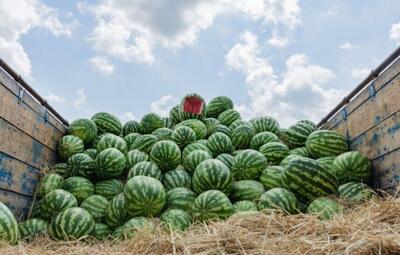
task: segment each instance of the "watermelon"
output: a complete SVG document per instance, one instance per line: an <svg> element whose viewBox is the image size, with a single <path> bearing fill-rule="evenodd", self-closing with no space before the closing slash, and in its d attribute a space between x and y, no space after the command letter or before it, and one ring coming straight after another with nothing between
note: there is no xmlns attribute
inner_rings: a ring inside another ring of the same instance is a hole
<svg viewBox="0 0 400 255"><path fill-rule="evenodd" d="M66 161L68 158L77 153L80 153L84 151L84 145L83 141L79 137L71 135L67 135L62 137L62 138L58 144L58 152L62 160Z"/></svg>
<svg viewBox="0 0 400 255"><path fill-rule="evenodd" d="M245 125L250 126L254 129L252 126L252 125L249 121L241 119L238 119L236 120L229 125L229 129L234 130L238 127L241 126ZM254 131L255 133L255 130Z"/></svg>
<svg viewBox="0 0 400 255"><path fill-rule="evenodd" d="M280 141L281 141L290 148L292 148L294 147L290 144L289 140L288 129L284 128L280 128L278 134L277 134Z"/></svg>
<svg viewBox="0 0 400 255"><path fill-rule="evenodd" d="M192 152L196 150L200 150L205 151L211 154L211 152L207 146L202 144L198 142L196 142L191 144L190 144L186 146L184 150L182 152L182 161L185 162L188 155Z"/></svg>
<svg viewBox="0 0 400 255"><path fill-rule="evenodd" d="M89 156L93 159L95 159L96 158L98 153L97 149L93 148L89 148L85 150L84 149L83 153Z"/></svg>
<svg viewBox="0 0 400 255"><path fill-rule="evenodd" d="M18 226L21 240L22 239L30 238L34 237L38 237L36 236L47 234L48 230L49 224L48 222L42 219L36 218L32 218L25 221L19 223Z"/></svg>
<svg viewBox="0 0 400 255"><path fill-rule="evenodd" d="M223 153L227 153L229 154L233 152L234 148L230 138L226 135L222 133L218 132L216 132L209 137L207 142L207 146L213 155L215 157Z"/></svg>
<svg viewBox="0 0 400 255"><path fill-rule="evenodd" d="M180 149L178 145L172 141L157 141L159 142L155 143L151 150L150 155L151 160L155 163L156 163L160 170L165 172L167 171L175 168L180 164L181 160L181 153Z"/></svg>
<svg viewBox="0 0 400 255"><path fill-rule="evenodd" d="M226 153L225 153L218 155L216 158L216 159L221 161L222 162L227 166L228 166L229 169L231 169L234 158L235 157L231 155Z"/></svg>
<svg viewBox="0 0 400 255"><path fill-rule="evenodd" d="M238 155L237 154L234 158L231 169L233 175L236 180L258 180L259 177L262 171L266 168L267 164L267 160L264 155L257 151L249 149L241 151Z"/></svg>
<svg viewBox="0 0 400 255"><path fill-rule="evenodd" d="M289 151L289 154L292 155L296 155L304 157L309 157L311 156L308 151L306 147L299 147L294 149L293 149Z"/></svg>
<svg viewBox="0 0 400 255"><path fill-rule="evenodd" d="M230 109L233 109L233 103L231 99L225 96L219 96L214 98L207 104L206 109L206 116L209 117L218 118L219 115L223 112Z"/></svg>
<svg viewBox="0 0 400 255"><path fill-rule="evenodd" d="M125 208L125 200L124 193L120 193L114 197L110 200L107 207L106 212L105 220L108 225L112 227L116 227L120 226L124 224L128 218L126 209Z"/></svg>
<svg viewBox="0 0 400 255"><path fill-rule="evenodd" d="M335 176L335 174L332 167L333 167L333 163L335 159L335 157L324 157L317 159L317 162L321 164L325 170L329 171L333 173Z"/></svg>
<svg viewBox="0 0 400 255"><path fill-rule="evenodd" d="M121 239L129 239L133 238L138 231L145 231L150 232L154 231L155 227L155 226L148 218L142 217L136 217L132 218L123 225L117 232L115 230L112 234L114 238Z"/></svg>
<svg viewBox="0 0 400 255"><path fill-rule="evenodd" d="M98 134L111 133L116 135L120 135L122 131L122 124L118 118L114 115L109 113L103 112L99 112L92 116L92 120L96 125L98 129Z"/></svg>
<svg viewBox="0 0 400 255"><path fill-rule="evenodd" d="M290 161L293 159L298 158L300 157L301 159L301 156L294 154L290 154L284 158L279 165L285 167L289 162Z"/></svg>
<svg viewBox="0 0 400 255"><path fill-rule="evenodd" d="M126 154L128 147L127 149L127 145L125 141L122 137L109 133L110 134L104 134L98 141L96 145L96 148L99 153L106 149L111 148L115 148L122 152L124 154Z"/></svg>
<svg viewBox="0 0 400 255"><path fill-rule="evenodd" d="M233 154L231 155L236 156L240 153L244 151L245 150L236 150L231 153Z"/></svg>
<svg viewBox="0 0 400 255"><path fill-rule="evenodd" d="M97 136L97 132L98 132L96 124L91 120L89 119L82 119L84 118L75 120L69 125L67 133L74 136L79 137L84 143L85 144L91 144Z"/></svg>
<svg viewBox="0 0 400 255"><path fill-rule="evenodd" d="M202 221L206 221L212 219L221 218L223 219L231 216L234 211L233 206L231 202L227 196L222 192L218 190L209 190L202 193L196 197L192 206L192 214L195 219Z"/></svg>
<svg viewBox="0 0 400 255"><path fill-rule="evenodd" d="M168 191L174 188L179 187L191 188L191 178L189 174L184 170L175 169L175 170L168 171L164 176L163 178L163 182L164 188Z"/></svg>
<svg viewBox="0 0 400 255"><path fill-rule="evenodd" d="M229 137L231 137L232 131L229 127L228 127L224 125L220 124L216 126L214 133L215 133L219 132L224 134L228 136Z"/></svg>
<svg viewBox="0 0 400 255"><path fill-rule="evenodd" d="M221 113L218 117L218 119L222 125L224 125L228 127L235 121L242 118L239 112L233 109L228 109Z"/></svg>
<svg viewBox="0 0 400 255"><path fill-rule="evenodd" d="M207 139L199 139L201 140L197 140L196 143L203 144L201 145L207 146Z"/></svg>
<svg viewBox="0 0 400 255"><path fill-rule="evenodd" d="M235 182L233 186L231 196L230 195L231 200L236 201L244 200L257 201L260 197L265 191L263 184L257 181L251 180L240 180L242 181Z"/></svg>
<svg viewBox="0 0 400 255"><path fill-rule="evenodd" d="M78 206L78 202L74 195L73 195L67 191L60 189L55 189L44 196L43 200L41 201L40 210L41 217L45 219L51 220L53 216L55 216L60 212L68 208L70 208Z"/></svg>
<svg viewBox="0 0 400 255"><path fill-rule="evenodd" d="M152 135L155 135L158 139L158 141L165 140L170 140L172 139L172 135L173 131L169 128L163 127L164 128L159 128L152 132Z"/></svg>
<svg viewBox="0 0 400 255"><path fill-rule="evenodd" d="M127 178L128 180L136 176L145 176L152 177L159 180L160 182L162 179L162 173L159 168L155 163L147 161L143 161L134 165L129 172Z"/></svg>
<svg viewBox="0 0 400 255"><path fill-rule="evenodd" d="M186 157L185 162L185 166L187 171L191 173L193 173L198 165L202 162L209 159L212 159L212 157L209 152L202 150L196 150L194 151L193 151Z"/></svg>
<svg viewBox="0 0 400 255"><path fill-rule="evenodd" d="M52 166L51 167L49 173L48 171L49 175L51 173L57 174L65 178L69 177L70 176L70 172L68 167L66 163L58 163Z"/></svg>
<svg viewBox="0 0 400 255"><path fill-rule="evenodd" d="M206 104L204 100L200 95L193 93L185 96L182 100L180 106L180 115L182 120L193 119L203 119L205 116L206 108Z"/></svg>
<svg viewBox="0 0 400 255"><path fill-rule="evenodd" d="M131 121L127 121L123 126L122 131L123 136L126 136L132 133L139 133L139 135L142 131L142 128L140 123L138 121L132 120Z"/></svg>
<svg viewBox="0 0 400 255"><path fill-rule="evenodd" d="M207 134L207 128L205 124L201 121L197 119L189 119L181 122L175 126L175 129L181 126L185 126L190 128L195 132L196 136L196 140L206 138Z"/></svg>
<svg viewBox="0 0 400 255"><path fill-rule="evenodd" d="M306 143L306 147L309 152L313 157L318 158L332 156L336 156L348 151L348 145L345 138L340 134L334 131L328 130L317 130L310 134L307 139Z"/></svg>
<svg viewBox="0 0 400 255"><path fill-rule="evenodd" d="M130 169L129 170L138 163L141 162L150 160L148 154L139 150L130 150L126 155L126 169Z"/></svg>
<svg viewBox="0 0 400 255"><path fill-rule="evenodd" d="M139 137L133 142L129 148L129 152L131 150L139 150L148 153L150 152L152 147L158 140L157 136L150 134L146 134Z"/></svg>
<svg viewBox="0 0 400 255"><path fill-rule="evenodd" d="M128 151L129 151L132 145L136 140L137 139L142 136L141 134L137 133L131 133L127 135L124 138L125 141L127 146Z"/></svg>
<svg viewBox="0 0 400 255"><path fill-rule="evenodd" d="M71 174L71 176L81 176L89 178L93 177L95 170L96 167L95 160L88 155L83 153L78 153L73 155L67 160L67 165Z"/></svg>
<svg viewBox="0 0 400 255"><path fill-rule="evenodd" d="M160 116L155 113L150 113L143 116L140 122L142 129L143 134L150 134L157 129L160 128L164 127L164 122Z"/></svg>
<svg viewBox="0 0 400 255"><path fill-rule="evenodd" d="M91 234L95 226L95 222L92 216L89 212L82 208L76 207L66 209L57 215L52 221L49 228L49 233L51 238L55 240L61 240L65 241L70 240L76 240Z"/></svg>
<svg viewBox="0 0 400 255"><path fill-rule="evenodd" d="M145 176L135 176L127 181L124 188L125 203L125 207L128 213L132 216L146 216L151 217L159 215L164 207L166 202L166 192L161 182L154 178Z"/></svg>
<svg viewBox="0 0 400 255"><path fill-rule="evenodd" d="M187 211L190 211L192 205L196 197L196 194L191 190L187 188L181 187L175 187L177 188L170 189L167 193L167 197L166 208L175 209L179 209Z"/></svg>
<svg viewBox="0 0 400 255"><path fill-rule="evenodd" d="M64 182L64 178L61 176L57 174L48 174L44 176L39 185L39 194L43 196L50 192L50 191L61 188L63 186Z"/></svg>
<svg viewBox="0 0 400 255"><path fill-rule="evenodd" d="M272 165L276 165L280 164L283 159L287 156L289 155L289 149L285 144L277 142L271 142L262 146L259 150L268 160L268 162Z"/></svg>
<svg viewBox="0 0 400 255"><path fill-rule="evenodd" d="M182 121L180 109L180 105L178 104L171 108L171 109L169 113L169 117L172 121L172 122L176 124Z"/></svg>
<svg viewBox="0 0 400 255"><path fill-rule="evenodd" d="M332 170L336 177L337 177L340 184L353 181L360 182L367 182L371 174L371 163L369 159L358 151L350 151L337 156L332 165Z"/></svg>
<svg viewBox="0 0 400 255"><path fill-rule="evenodd" d="M238 149L245 149L249 147L251 141L255 134L255 129L250 125L241 125L235 128L230 128L233 130L231 136L232 143L235 148Z"/></svg>
<svg viewBox="0 0 400 255"><path fill-rule="evenodd" d="M42 210L43 198L37 197L35 198L37 199L32 202L32 208L30 216L32 218L42 217Z"/></svg>
<svg viewBox="0 0 400 255"><path fill-rule="evenodd" d="M120 180L116 179L110 179L106 180L100 181L95 184L95 194L98 195L102 196L109 200L110 200L115 196L122 192L123 192L123 188L124 184Z"/></svg>
<svg viewBox="0 0 400 255"><path fill-rule="evenodd" d="M265 189L268 190L274 188L284 188L285 186L283 178L284 167L280 166L269 166L263 170L259 179L260 183L262 183Z"/></svg>
<svg viewBox="0 0 400 255"><path fill-rule="evenodd" d="M267 132L265 131L271 132L275 134L278 134L279 132L279 123L273 118L268 116L265 116L261 117L257 117L250 120L257 134L263 132Z"/></svg>
<svg viewBox="0 0 400 255"><path fill-rule="evenodd" d="M176 128L175 128L172 134L171 139L181 148L183 148L191 143L195 142L197 138L196 137L196 133L190 128L186 126L180 126Z"/></svg>
<svg viewBox="0 0 400 255"><path fill-rule="evenodd" d="M172 119L171 119L168 117L162 117L162 118L164 125L165 128L171 129L173 128L175 124Z"/></svg>
<svg viewBox="0 0 400 255"><path fill-rule="evenodd" d="M0 202L0 240L4 241L12 245L16 244L18 241L20 236L17 222L14 216L7 206L4 203Z"/></svg>
<svg viewBox="0 0 400 255"><path fill-rule="evenodd" d="M94 229L92 235L98 240L103 241L108 238L111 234L112 233L112 229L106 224L102 223L96 223L94 227Z"/></svg>
<svg viewBox="0 0 400 255"><path fill-rule="evenodd" d="M341 214L343 211L343 207L332 199L325 197L321 197L316 199L309 204L307 208L307 213L316 214L320 219L324 220L328 220L337 215Z"/></svg>
<svg viewBox="0 0 400 255"><path fill-rule="evenodd" d="M83 177L74 176L69 178L65 180L63 187L63 189L69 192L76 197L76 198L79 204L80 203L88 197L94 194L94 186L92 182L88 179Z"/></svg>
<svg viewBox="0 0 400 255"><path fill-rule="evenodd" d="M81 203L80 207L88 211L93 217L96 222L102 222L104 219L106 215L106 211L109 203L108 199L100 195L93 195L88 197Z"/></svg>
<svg viewBox="0 0 400 255"><path fill-rule="evenodd" d="M170 209L161 214L160 218L160 222L164 224L169 230L176 231L183 231L187 229L191 224L192 223L192 219L190 215L186 212L182 210L178 209Z"/></svg>
<svg viewBox="0 0 400 255"><path fill-rule="evenodd" d="M355 203L360 202L366 201L375 195L375 192L367 185L363 183L351 182L340 185L338 188L338 193L341 198L346 200L346 201Z"/></svg>
<svg viewBox="0 0 400 255"><path fill-rule="evenodd" d="M208 137L215 132L217 127L220 123L217 118L207 118L203 120L203 121L206 127L207 132L206 137Z"/></svg>
<svg viewBox="0 0 400 255"><path fill-rule="evenodd" d="M250 148L255 150L259 150L261 147L262 146L270 142L279 142L279 139L277 135L271 132L265 131L267 132L261 132L253 136L250 143Z"/></svg>
<svg viewBox="0 0 400 255"><path fill-rule="evenodd" d="M287 133L289 138L289 142L292 146L297 147L301 147L305 146L306 142L307 139L310 134L317 130L317 126L311 121L306 120L302 120L289 127Z"/></svg>
<svg viewBox="0 0 400 255"><path fill-rule="evenodd" d="M306 202L325 195L331 194L336 192L337 188L337 181L335 177L329 171L325 171L321 165L315 160L307 158L302 157L298 157L289 161L285 169L283 176L284 182L286 187L296 195L302 202Z"/></svg>
<svg viewBox="0 0 400 255"><path fill-rule="evenodd" d="M252 201L246 200L241 200L243 201L238 201L234 203L233 204L233 208L235 213L241 213L254 212L258 212L258 208L256 203Z"/></svg>
<svg viewBox="0 0 400 255"><path fill-rule="evenodd" d="M269 190L262 194L258 202L258 206L260 210L270 209L274 209L283 210L285 213L292 214L299 212L299 203L295 195L290 191L283 188L274 188Z"/></svg>
<svg viewBox="0 0 400 255"><path fill-rule="evenodd" d="M99 153L95 160L95 166L96 164L95 172L96 176L102 179L106 179L116 177L122 174L125 168L126 164L126 159L123 153L118 150L119 149L112 148L108 148Z"/></svg>

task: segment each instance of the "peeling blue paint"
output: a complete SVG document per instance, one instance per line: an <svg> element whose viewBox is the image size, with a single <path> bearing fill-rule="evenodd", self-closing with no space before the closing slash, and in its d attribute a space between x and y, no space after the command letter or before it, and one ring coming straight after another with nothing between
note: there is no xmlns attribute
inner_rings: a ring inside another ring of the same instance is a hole
<svg viewBox="0 0 400 255"><path fill-rule="evenodd" d="M380 123L381 121L381 117L379 116L375 116L374 121L374 122L376 125Z"/></svg>
<svg viewBox="0 0 400 255"><path fill-rule="evenodd" d="M367 143L371 146L373 146L378 143L380 136L378 133L374 132L369 142Z"/></svg>
<svg viewBox="0 0 400 255"><path fill-rule="evenodd" d="M44 146L40 143L35 140L32 140L32 162L36 163L40 162L40 160L42 156L43 148Z"/></svg>
<svg viewBox="0 0 400 255"><path fill-rule="evenodd" d="M366 138L366 134L365 133L353 139L350 144L350 148L353 150L357 150L358 147L363 144Z"/></svg>
<svg viewBox="0 0 400 255"><path fill-rule="evenodd" d="M397 124L387 129L387 133L391 135L393 135L400 130L400 123L397 123Z"/></svg>

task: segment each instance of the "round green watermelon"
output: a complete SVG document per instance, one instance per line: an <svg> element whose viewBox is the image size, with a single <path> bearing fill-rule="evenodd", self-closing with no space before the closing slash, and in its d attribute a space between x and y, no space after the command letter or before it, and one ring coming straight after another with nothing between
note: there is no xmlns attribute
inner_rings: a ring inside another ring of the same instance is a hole
<svg viewBox="0 0 400 255"><path fill-rule="evenodd" d="M255 130L252 126L248 124L249 125L241 125L235 128L230 128L233 130L231 134L231 138L233 146L237 149L245 149L249 148L250 143L255 134Z"/></svg>
<svg viewBox="0 0 400 255"><path fill-rule="evenodd" d="M17 222L14 216L10 210L6 205L1 202L0 203L0 240L4 241L12 245L16 244L18 241L20 236Z"/></svg>
<svg viewBox="0 0 400 255"><path fill-rule="evenodd" d="M207 146L215 158L216 157L223 153L227 153L229 154L233 152L234 148L231 139L226 135L222 133L218 132L216 132L209 137L207 141Z"/></svg>
<svg viewBox="0 0 400 255"><path fill-rule="evenodd" d="M126 164L126 159L124 154L117 149L113 148L108 148L99 153L95 160L95 166L96 164L95 172L96 176L102 179L107 179L111 178L116 177L122 174L125 168Z"/></svg>
<svg viewBox="0 0 400 255"><path fill-rule="evenodd" d="M155 163L156 163L160 170L165 172L169 170L174 169L180 164L181 160L181 152L179 147L175 142L171 141L160 141L156 143L155 143L151 150L150 155L151 160Z"/></svg>
<svg viewBox="0 0 400 255"><path fill-rule="evenodd" d="M150 232L154 231L155 227L155 225L148 218L142 217L134 217L129 220L122 226L117 230L117 229L113 232L112 236L115 238L120 239L130 239L134 237L138 231L145 231Z"/></svg>
<svg viewBox="0 0 400 255"><path fill-rule="evenodd" d="M168 191L174 188L179 187L191 188L191 184L192 182L190 174L184 170L179 169L175 169L175 170L168 171L168 172L164 174L163 180L162 182L164 186L164 188Z"/></svg>
<svg viewBox="0 0 400 255"><path fill-rule="evenodd" d="M230 109L233 109L233 103L231 99L225 96L219 96L214 98L207 104L206 109L206 116L209 117L218 118L219 115L223 112Z"/></svg>
<svg viewBox="0 0 400 255"><path fill-rule="evenodd" d="M95 184L95 194L98 195L102 196L109 200L110 200L115 196L122 192L123 192L123 187L124 185L122 181L117 179L110 179L106 180L100 181Z"/></svg>
<svg viewBox="0 0 400 255"><path fill-rule="evenodd" d="M289 149L285 144L278 142L271 142L262 146L259 150L267 159L270 165L279 165L284 158L289 155Z"/></svg>
<svg viewBox="0 0 400 255"><path fill-rule="evenodd" d="M290 154L284 158L279 165L280 166L284 167L292 160L296 158L300 158L303 157L295 154Z"/></svg>
<svg viewBox="0 0 400 255"><path fill-rule="evenodd" d="M258 150L264 145L270 142L279 142L279 139L277 135L271 132L265 131L267 132L261 132L257 134L251 139L250 146L251 149Z"/></svg>
<svg viewBox="0 0 400 255"><path fill-rule="evenodd" d="M302 120L289 127L287 133L289 138L289 142L292 146L297 147L301 147L305 146L306 142L307 139L310 134L317 130L317 126L311 121L307 120Z"/></svg>
<svg viewBox="0 0 400 255"><path fill-rule="evenodd" d="M262 183L265 189L268 190L274 188L284 188L284 182L283 177L284 167L280 166L269 166L263 170L259 179L260 183Z"/></svg>
<svg viewBox="0 0 400 255"><path fill-rule="evenodd" d="M236 128L240 126L247 125L252 127L252 126L251 122L250 122L246 120L240 119L238 119L236 120L229 125L229 127L232 131L236 129ZM254 131L255 133L255 130Z"/></svg>
<svg viewBox="0 0 400 255"><path fill-rule="evenodd" d="M172 119L171 119L168 117L162 117L162 118L164 125L165 128L171 129L173 128L175 124Z"/></svg>
<svg viewBox="0 0 400 255"><path fill-rule="evenodd" d="M48 171L49 175L51 173L57 174L63 177L64 178L66 178L70 176L70 171L67 165L67 163L58 163L52 166L51 167L49 173Z"/></svg>
<svg viewBox="0 0 400 255"><path fill-rule="evenodd" d="M289 214L293 214L299 212L299 203L295 195L290 191L283 188L273 188L262 194L258 202L258 206L260 210L273 209L281 210Z"/></svg>
<svg viewBox="0 0 400 255"><path fill-rule="evenodd" d="M360 182L367 182L371 174L371 163L369 159L358 151L350 151L337 156L333 162L332 166L332 170L336 177L337 177L340 184L353 181Z"/></svg>
<svg viewBox="0 0 400 255"><path fill-rule="evenodd" d="M88 211L93 217L96 222L101 222L105 219L107 207L109 202L108 199L100 195L93 195L88 197L81 203L80 207Z"/></svg>
<svg viewBox="0 0 400 255"><path fill-rule="evenodd" d="M82 119L84 118L75 120L69 125L67 133L74 136L79 137L84 143L85 144L91 144L97 136L97 132L98 132L96 124L91 120L89 119Z"/></svg>
<svg viewBox="0 0 400 255"><path fill-rule="evenodd" d="M169 230L176 231L183 231L185 230L191 225L192 221L192 217L186 211L178 209L169 209L162 213L160 217L160 222L164 224Z"/></svg>
<svg viewBox="0 0 400 255"><path fill-rule="evenodd" d="M307 209L307 213L316 214L319 218L324 220L328 220L337 215L341 214L343 211L343 207L332 199L325 197L321 197L314 200L308 205Z"/></svg>
<svg viewBox="0 0 400 255"><path fill-rule="evenodd" d="M143 116L140 122L142 129L143 134L150 134L157 129L160 128L164 127L164 122L162 118L158 115L155 113L150 113Z"/></svg>
<svg viewBox="0 0 400 255"><path fill-rule="evenodd" d="M241 200L243 201L238 201L234 203L233 204L233 208L235 213L245 213L254 212L258 212L258 208L256 203L252 201L246 200Z"/></svg>
<svg viewBox="0 0 400 255"><path fill-rule="evenodd" d="M62 187L64 183L64 178L61 176L57 174L48 174L44 176L40 182L39 187L39 194L42 196L46 195L48 193L53 190L58 189Z"/></svg>
<svg viewBox="0 0 400 255"><path fill-rule="evenodd" d="M196 141L197 140L196 133L190 128L186 126L177 126L179 127L175 128L172 134L171 139L181 148L183 148L188 145Z"/></svg>
<svg viewBox="0 0 400 255"><path fill-rule="evenodd" d="M123 126L122 131L123 136L126 136L132 133L140 133L142 132L142 128L140 123L138 121L132 120L131 121L127 121Z"/></svg>
<svg viewBox="0 0 400 255"><path fill-rule="evenodd" d="M215 118L207 118L203 120L203 121L206 127L207 132L206 137L208 137L215 132L218 125L220 125L220 122Z"/></svg>
<svg viewBox="0 0 400 255"><path fill-rule="evenodd" d="M371 187L363 183L354 182L350 182L340 185L338 188L338 193L341 198L349 202L355 203L359 202L363 202L368 200L376 194Z"/></svg>
<svg viewBox="0 0 400 255"><path fill-rule="evenodd" d="M126 169L130 170L130 169L138 163L141 162L150 160L149 159L149 155L146 153L139 150L130 150L126 155Z"/></svg>
<svg viewBox="0 0 400 255"><path fill-rule="evenodd" d="M230 154L224 153L219 155L215 158L218 160L219 160L227 166L228 166L229 169L231 169L234 158L235 157Z"/></svg>
<svg viewBox="0 0 400 255"><path fill-rule="evenodd" d="M326 171L330 171L335 175L334 171L333 170L333 163L336 157L324 157L317 159L317 163L318 161L323 167Z"/></svg>
<svg viewBox="0 0 400 255"><path fill-rule="evenodd" d="M99 112L92 116L92 120L96 125L98 129L98 133L100 134L107 133L111 133L116 135L120 135L122 132L122 124L118 118L114 115L109 113L103 112Z"/></svg>
<svg viewBox="0 0 400 255"><path fill-rule="evenodd" d="M173 131L169 128L163 127L164 128L159 128L152 132L152 135L155 135L158 139L158 141L166 140L170 140L172 139L172 135Z"/></svg>
<svg viewBox="0 0 400 255"><path fill-rule="evenodd" d="M242 118L239 112L233 109L228 109L221 113L218 117L219 122L223 125L227 126L228 127L235 121Z"/></svg>
<svg viewBox="0 0 400 255"><path fill-rule="evenodd" d="M63 137L62 138L58 144L58 152L62 160L66 161L68 158L77 153L82 153L84 150L84 145L83 141L79 137L71 135L67 135Z"/></svg>
<svg viewBox="0 0 400 255"><path fill-rule="evenodd" d="M106 211L105 222L111 227L116 227L120 226L124 224L128 218L127 212L125 208L125 200L124 193L120 193L112 198L109 202Z"/></svg>
<svg viewBox="0 0 400 255"><path fill-rule="evenodd" d="M300 147L292 149L289 152L290 155L296 155L304 157L309 157L311 156L308 151L306 147Z"/></svg>
<svg viewBox="0 0 400 255"><path fill-rule="evenodd" d="M180 209L186 211L190 211L193 203L196 197L196 194L191 190L187 188L183 187L175 187L177 188L170 189L167 193L167 197L166 208L175 209Z"/></svg>
<svg viewBox="0 0 400 255"><path fill-rule="evenodd" d="M257 151L250 149L241 151L238 155L237 154L234 158L231 169L233 176L236 180L258 180L261 173L267 166L267 160L263 154Z"/></svg>
<svg viewBox="0 0 400 255"><path fill-rule="evenodd" d="M104 134L98 141L96 145L96 148L99 153L106 149L110 148L114 148L119 150L120 151L125 155L128 149L126 142L122 137L109 133L108 134Z"/></svg>
<svg viewBox="0 0 400 255"><path fill-rule="evenodd" d="M69 178L65 180L63 187L63 189L69 192L76 197L76 198L79 204L80 203L88 197L94 194L94 186L92 182L88 179L83 177L74 176Z"/></svg>
<svg viewBox="0 0 400 255"><path fill-rule="evenodd" d="M209 159L212 159L212 157L209 152L202 150L194 150L196 151L192 151L186 158L184 164L185 162L185 167L188 172L193 173L198 165L202 162Z"/></svg>
<svg viewBox="0 0 400 255"><path fill-rule="evenodd" d="M176 124L182 121L180 109L180 105L178 104L171 108L171 109L169 113L169 117L172 121L172 122Z"/></svg>
<svg viewBox="0 0 400 255"><path fill-rule="evenodd" d="M132 145L136 140L137 139L142 136L141 134L137 133L131 133L127 135L124 138L125 141L127 146L127 150L129 151Z"/></svg>
<svg viewBox="0 0 400 255"><path fill-rule="evenodd" d="M344 136L334 131L328 130L317 130L310 134L307 139L306 143L306 147L309 152L314 158L318 158L332 156L336 156L348 151L348 145Z"/></svg>
<svg viewBox="0 0 400 255"><path fill-rule="evenodd" d="M128 150L139 150L148 153L150 153L152 146L158 141L158 137L154 135L150 134L146 134L139 137L131 144Z"/></svg>
<svg viewBox="0 0 400 255"><path fill-rule="evenodd" d="M40 204L40 215L43 219L50 220L60 212L68 208L76 207L78 206L78 202L74 195L62 189L55 189L44 196L44 197Z"/></svg>
<svg viewBox="0 0 400 255"><path fill-rule="evenodd" d="M236 201L244 200L257 201L260 197L265 191L263 184L257 181L251 180L242 180L234 183L232 190L231 197L230 195L231 200Z"/></svg>
<svg viewBox="0 0 400 255"><path fill-rule="evenodd" d="M218 218L222 218L222 219L230 217L234 211L233 206L231 202L227 196L222 192L218 190L209 190L202 193L196 197L192 206L192 214L194 218L201 221L205 221Z"/></svg>
<svg viewBox="0 0 400 255"><path fill-rule="evenodd" d="M42 219L38 218L32 218L25 221L19 223L18 226L21 240L22 239L27 239L47 234L48 230L49 224L48 222Z"/></svg>
<svg viewBox="0 0 400 255"><path fill-rule="evenodd" d="M159 168L155 163L147 161L143 161L134 165L130 170L127 178L128 180L136 176L145 176L152 177L159 180L160 182L162 179L162 173Z"/></svg>
<svg viewBox="0 0 400 255"><path fill-rule="evenodd" d="M81 176L89 178L92 178L94 174L96 166L95 161L95 160L88 155L83 153L78 153L73 155L68 159L67 163L71 176Z"/></svg>
<svg viewBox="0 0 400 255"><path fill-rule="evenodd" d="M199 150L205 151L211 154L211 152L207 146L203 144L202 144L197 141L197 142L187 145L183 151L182 152L182 161L185 162L187 158L187 157L190 153L194 151Z"/></svg>
<svg viewBox="0 0 400 255"><path fill-rule="evenodd" d="M206 138L207 132L207 128L205 124L201 121L197 119L187 119L189 120L185 120L179 123L175 126L175 129L181 126L185 126L190 128L195 132L196 136L196 140Z"/></svg>
<svg viewBox="0 0 400 255"><path fill-rule="evenodd" d="M252 123L252 124L257 134L263 132L271 132L275 134L278 134L279 132L279 123L273 118L268 116L265 116L261 117L257 117L249 121Z"/></svg>
<svg viewBox="0 0 400 255"><path fill-rule="evenodd" d="M95 159L96 158L98 153L97 149L93 148L89 148L85 150L84 149L83 153L89 156L93 159Z"/></svg>
<svg viewBox="0 0 400 255"><path fill-rule="evenodd" d="M107 239L111 234L112 233L112 229L106 224L102 223L96 223L93 231L92 234L97 240L103 241Z"/></svg>

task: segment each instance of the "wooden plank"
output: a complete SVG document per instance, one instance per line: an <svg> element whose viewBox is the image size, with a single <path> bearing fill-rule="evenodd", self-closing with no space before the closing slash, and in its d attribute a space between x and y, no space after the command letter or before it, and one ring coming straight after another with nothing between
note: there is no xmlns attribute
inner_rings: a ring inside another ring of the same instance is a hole
<svg viewBox="0 0 400 255"><path fill-rule="evenodd" d="M29 212L32 202L32 197L22 195L8 191L2 190L0 188L0 201L4 203L13 213L17 220L21 220L25 219Z"/></svg>
<svg viewBox="0 0 400 255"><path fill-rule="evenodd" d="M16 127L34 138L51 149L56 151L58 141L60 140L63 135L62 133L48 122L46 121L24 103L19 102L15 95L11 94L4 86L0 86L0 117L1 117L11 123Z"/></svg>
<svg viewBox="0 0 400 255"><path fill-rule="evenodd" d="M41 105L35 98L26 91L25 91L22 97L22 101L40 116L45 121L46 112L46 108ZM4 70L0 68L0 85L2 84L3 86L9 90L17 97L20 89L20 85L9 76ZM50 113L48 113L48 115L47 122L51 123L54 127L58 129L61 133L65 133L66 131L66 127L56 118Z"/></svg>
<svg viewBox="0 0 400 255"><path fill-rule="evenodd" d="M25 163L29 165L38 169L41 169L47 166L54 164L56 160L56 154L48 148L37 141L16 128L6 121L0 117L0 151Z"/></svg>
<svg viewBox="0 0 400 255"><path fill-rule="evenodd" d="M13 158L1 152L0 153L0 189L11 191L21 194L30 196L34 194L35 190L40 178L40 174L41 174L39 170L20 161Z"/></svg>
<svg viewBox="0 0 400 255"><path fill-rule="evenodd" d="M374 173L375 187L381 189L388 191L394 191L394 188L397 187L400 182L400 149L399 149L376 159L372 161L372 164L374 169Z"/></svg>

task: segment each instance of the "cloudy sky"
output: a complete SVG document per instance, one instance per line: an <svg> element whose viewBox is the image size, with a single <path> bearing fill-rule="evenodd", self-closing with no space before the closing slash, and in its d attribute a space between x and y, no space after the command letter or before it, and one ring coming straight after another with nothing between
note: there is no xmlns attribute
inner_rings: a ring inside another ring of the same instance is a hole
<svg viewBox="0 0 400 255"><path fill-rule="evenodd" d="M1 0L0 5L0 56L16 70L68 120L80 117L88 117L99 111L113 112L123 120L140 119L143 114L152 111L163 115L187 93L198 92L207 100L219 95L226 95L232 98L243 117L249 118L255 115L268 115L276 117L283 127L302 118L318 121L347 93L400 44L400 2L396 0L323 0L190 0L99 0L95 1L35 0Z"/></svg>

